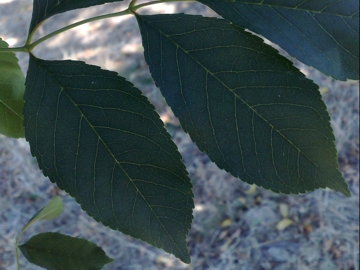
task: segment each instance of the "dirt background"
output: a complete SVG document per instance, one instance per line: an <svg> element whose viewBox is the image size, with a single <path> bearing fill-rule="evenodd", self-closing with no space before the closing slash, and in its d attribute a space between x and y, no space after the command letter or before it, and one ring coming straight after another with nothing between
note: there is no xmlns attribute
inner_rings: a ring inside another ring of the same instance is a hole
<svg viewBox="0 0 360 270"><path fill-rule="evenodd" d="M190 265L183 264L173 256L142 242L98 224L84 213L71 197L61 191L40 173L34 158L30 156L28 143L24 139L16 140L0 136L0 270L16 269L14 247L16 234L38 209L42 207L52 196L59 195L63 198L65 209L59 217L51 221L35 223L23 236L23 242L38 232L55 231L88 239L100 246L115 260L104 269L274 269L327 269L359 270L359 83L353 81L341 82L333 80L314 70L295 61L298 68L319 85L330 113L335 134L341 170L351 190L351 199L331 190L320 190L300 196L286 196L250 186L220 170L192 143L188 135L184 133L153 83L142 53L141 39L135 20L129 15L83 25L51 39L34 49L35 56L45 59L67 59L80 60L117 72L135 84L150 100L156 107L178 147L194 185L195 205L193 224L187 239L192 261ZM32 2L28 0L0 0L0 36L13 47L22 46L26 37L32 10ZM70 12L55 16L41 26L33 40L70 23L94 16L126 9L127 1ZM158 4L142 10L143 13L176 13L181 12L211 16L216 15L199 3ZM25 53L18 53L19 63L26 74L28 57ZM21 269L40 269L28 263L21 256ZM294 223L285 228L280 228L285 217Z"/></svg>

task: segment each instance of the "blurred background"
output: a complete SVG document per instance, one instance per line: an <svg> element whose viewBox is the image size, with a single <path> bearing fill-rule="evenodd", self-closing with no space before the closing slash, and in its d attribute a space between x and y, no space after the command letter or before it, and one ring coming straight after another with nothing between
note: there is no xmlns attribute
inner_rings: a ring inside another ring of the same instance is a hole
<svg viewBox="0 0 360 270"><path fill-rule="evenodd" d="M242 182L216 167L205 154L200 152L180 126L152 81L148 68L144 60L140 34L135 19L129 15L86 24L54 37L35 48L34 53L39 58L50 60L74 59L115 71L125 77L144 93L155 106L182 155L194 186L195 204L193 224L187 239L192 262L187 266L173 256L140 241L112 230L96 222L85 214L75 200L59 189L43 176L30 152L28 143L24 139L14 140L0 135L0 270L16 269L14 247L16 234L38 210L52 197L59 194L63 199L65 208L62 214L53 220L38 222L30 227L23 236L22 243L38 232L53 231L87 239L102 247L114 261L103 269L262 269L302 269L345 269L359 270L359 83L354 81L339 82L325 76L321 73L294 60L296 66L319 86L331 116L339 157L340 169L351 190L351 199L331 190L319 190L303 195L281 195ZM25 42L32 11L32 0L0 0L0 37L12 47L22 46ZM69 24L98 15L124 10L130 1L116 3L68 12L52 17L39 28L33 40ZM199 3L184 2L180 3L157 4L140 10L143 14L176 13L201 14L207 16L217 15ZM28 63L28 54L17 53L22 70L26 74ZM41 269L29 263L21 256L21 270Z"/></svg>

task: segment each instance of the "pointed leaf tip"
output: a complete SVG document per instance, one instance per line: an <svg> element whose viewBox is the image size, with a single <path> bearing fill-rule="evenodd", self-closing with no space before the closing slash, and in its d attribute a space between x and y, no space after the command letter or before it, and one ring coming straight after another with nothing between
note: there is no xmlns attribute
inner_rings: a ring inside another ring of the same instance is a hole
<svg viewBox="0 0 360 270"><path fill-rule="evenodd" d="M334 137L330 123L330 117L316 85L305 77L291 62L282 56L273 48L265 43L258 37L222 19L180 14L167 15L137 16L144 47L144 55L156 84L179 119L184 130L189 133L193 141L221 168L244 181L264 187L278 193L295 194L308 192L318 188L330 187L348 196L348 188L338 168Z"/></svg>

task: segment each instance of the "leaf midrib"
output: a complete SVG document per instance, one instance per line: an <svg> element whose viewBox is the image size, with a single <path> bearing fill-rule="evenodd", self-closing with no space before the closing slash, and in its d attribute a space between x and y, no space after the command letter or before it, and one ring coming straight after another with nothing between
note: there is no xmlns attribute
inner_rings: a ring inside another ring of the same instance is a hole
<svg viewBox="0 0 360 270"><path fill-rule="evenodd" d="M316 163L315 163L294 144L277 129L272 125L261 115L251 106L243 99L238 95L231 90L227 85L211 72L194 57L192 55L188 54L188 51L184 49L181 45L172 40L170 35L168 35L161 30L150 22L147 22L150 24L154 27L165 37L170 41L178 48L179 48L187 55L192 59L209 74L225 87L225 88L231 92L245 105L255 114L273 129L300 153L307 159L320 171L325 175L327 176L327 173L322 170L318 167ZM344 189L336 182L334 182L338 185L340 191ZM143 19L143 16L137 16L139 17ZM332 179L331 176L330 179ZM250 49L252 48L247 48Z"/></svg>
<svg viewBox="0 0 360 270"><path fill-rule="evenodd" d="M23 120L23 115L18 114L18 112L14 111L9 105L8 106L4 100L0 99L0 103L4 105L7 109L11 111L16 115L22 120ZM2 60L5 62L7 62L11 64L13 64L15 63L7 60ZM14 73L15 75L17 74L15 73ZM12 84L11 82L10 84Z"/></svg>
<svg viewBox="0 0 360 270"><path fill-rule="evenodd" d="M53 248L45 249L47 248L40 248L31 246L25 243L24 245L21 245L28 248L26 249L30 252L42 253L49 256L54 256L68 258L73 258L79 260L84 266L83 260L86 259L88 260L91 259L91 255L89 258L89 254L88 254L81 256L71 255L74 254L76 250L73 250L69 252L69 250L64 250L68 253L66 253L59 251L54 251ZM93 261L101 261L99 260L90 260ZM82 247L77 247L80 248Z"/></svg>
<svg viewBox="0 0 360 270"><path fill-rule="evenodd" d="M19 113L15 111L2 100L0 100L0 104L3 104L6 108L12 112L22 120L23 120L23 116L19 114L17 114Z"/></svg>

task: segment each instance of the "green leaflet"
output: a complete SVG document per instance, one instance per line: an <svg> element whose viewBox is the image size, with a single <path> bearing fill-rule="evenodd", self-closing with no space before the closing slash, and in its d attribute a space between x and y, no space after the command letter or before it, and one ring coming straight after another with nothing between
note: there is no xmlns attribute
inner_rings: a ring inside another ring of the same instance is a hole
<svg viewBox="0 0 360 270"><path fill-rule="evenodd" d="M33 12L29 30L29 34L41 23L48 18L56 14L62 13L68 11L76 9L88 7L113 2L119 2L124 0L33 0Z"/></svg>
<svg viewBox="0 0 360 270"><path fill-rule="evenodd" d="M0 52L0 132L6 136L15 138L24 137L23 120L22 111L24 102L23 101L23 96L25 88L25 78L18 64L18 60L13 52ZM8 44L0 38L0 48L7 48Z"/></svg>
<svg viewBox="0 0 360 270"><path fill-rule="evenodd" d="M61 197L57 196L51 199L45 206L38 211L33 216L22 229L21 229L16 238L15 244L16 254L16 259L19 266L19 263L18 244L22 235L27 228L37 221L42 219L43 220L49 220L54 218L61 214L61 213L63 209L63 205Z"/></svg>
<svg viewBox="0 0 360 270"><path fill-rule="evenodd" d="M280 46L292 56L304 63L315 68L328 75L340 80L353 79L359 79L359 0L329 0L325 1L313 0L304 1L300 0L293 1L283 0L267 0L263 1L253 0L238 0L234 1L216 0L197 0L208 6L224 18L238 25L261 35Z"/></svg>
<svg viewBox="0 0 360 270"><path fill-rule="evenodd" d="M61 214L61 213L63 209L63 205L61 197L57 196L55 197L54 197L41 209L29 220L28 224L36 222L36 221L41 219L45 220L49 220L54 218Z"/></svg>
<svg viewBox="0 0 360 270"><path fill-rule="evenodd" d="M177 14L173 15L137 16L145 50L144 54L152 75L174 113L179 118L184 130L189 133L193 141L221 168L249 183L254 183L276 192L287 193L302 193L319 188L329 187L349 196L349 190L338 169L336 152L332 130L329 122L330 118L317 87L313 82L309 80L285 58L259 38L223 20L190 15Z"/></svg>
<svg viewBox="0 0 360 270"><path fill-rule="evenodd" d="M179 153L153 107L138 89L114 72L107 71L78 61L45 61L31 56L26 83L24 117L26 138L30 144L32 153L37 159L44 174L78 201L86 212L96 220L111 228L140 239L173 254L185 262L190 261L187 251L185 237L191 225L193 204L192 187Z"/></svg>
<svg viewBox="0 0 360 270"><path fill-rule="evenodd" d="M62 270L100 269L103 265L112 261L112 259L108 258L103 250L87 240L75 238L57 233L42 233L34 236L24 244L19 246L18 243L24 231L33 223L40 219L49 220L58 216L62 212L63 206L61 197L57 196L49 201L45 206L36 213L22 229L19 233L15 243L17 261L19 264L18 247L31 264L32 263L47 269Z"/></svg>
<svg viewBox="0 0 360 270"><path fill-rule="evenodd" d="M63 209L63 205L61 197L57 196L51 199L47 204L36 213L33 216L29 221L22 229L18 235L16 243L17 243L21 236L24 231L32 224L39 220L49 220L54 218L61 214L61 213Z"/></svg>
<svg viewBox="0 0 360 270"><path fill-rule="evenodd" d="M106 264L114 260L106 256L105 252L94 244L86 240L72 237L57 233L42 233L34 236L24 244L19 246L20 249L24 256L32 263L50 270L76 270L101 269Z"/></svg>

